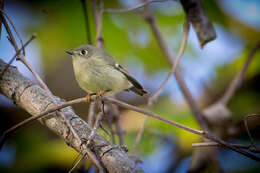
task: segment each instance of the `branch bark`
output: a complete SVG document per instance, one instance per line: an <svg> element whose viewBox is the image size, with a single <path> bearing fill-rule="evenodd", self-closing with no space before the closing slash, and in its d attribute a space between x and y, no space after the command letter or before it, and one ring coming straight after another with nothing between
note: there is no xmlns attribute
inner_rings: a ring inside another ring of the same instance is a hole
<svg viewBox="0 0 260 173"><path fill-rule="evenodd" d="M50 108L55 107L55 105L44 89L27 78L21 75L15 67L11 66L4 74L0 82L0 93L4 95L10 99L19 106L23 108L33 116L34 116ZM127 157L126 153L119 148L112 145L101 136L97 134L93 139L90 147L91 151L95 154L102 163L109 173L110 172L116 173L123 172L135 173L144 172L134 162ZM81 141L76 137L74 135L63 118L54 112L49 114L45 116L39 120L40 122L59 136L64 139L66 143L77 151L81 153L86 153L88 149L86 145L82 145ZM91 129L88 124L75 114L71 107L67 107L60 110L64 114L66 119L70 120L71 124L80 138L81 139L87 139L91 132ZM0 60L0 72L6 67L6 63ZM54 96L58 103L59 104L63 104L64 100Z"/></svg>

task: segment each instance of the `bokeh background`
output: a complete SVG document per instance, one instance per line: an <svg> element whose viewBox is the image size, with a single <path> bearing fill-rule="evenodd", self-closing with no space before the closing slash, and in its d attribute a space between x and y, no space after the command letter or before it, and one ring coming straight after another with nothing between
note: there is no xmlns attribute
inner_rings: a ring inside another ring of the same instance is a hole
<svg viewBox="0 0 260 173"><path fill-rule="evenodd" d="M217 39L209 43L202 49L193 28L191 28L186 49L180 64L185 81L200 107L204 108L213 103L222 95L235 75L239 72L249 53L260 39L260 0L202 0L203 6L214 26L217 34ZM84 96L84 91L79 88L74 78L73 73L71 59L64 51L86 43L86 33L83 12L80 0L36 0L7 0L4 9L15 25L23 40L26 41L34 32L39 36L26 49L26 59L42 77L55 95L68 100ZM148 25L138 13L133 12L125 13L104 13L102 31L106 50L133 75L137 78L150 93L154 92L160 85L167 75L169 67ZM67 172L71 167L77 153L51 132L36 121L35 123L12 135L0 152L0 172ZM159 121L149 118L142 140L137 149L137 153L141 160L140 166L147 172L186 172L188 168L192 149L191 144L199 141L199 137ZM241 121L246 114L260 112L260 50L252 60L242 85L227 106L232 112L233 124L241 124ZM150 4L163 34L167 42L172 55L176 57L182 36L185 15L179 1L168 1ZM184 124L194 128L199 127L185 101L175 79L171 78L152 110L164 117ZM259 164L243 156L226 149L219 149L218 156L221 165L226 172L260 172ZM17 107L9 100L0 94L0 132L29 117L28 113ZM120 119L124 127L126 146L131 149L138 131L145 117L129 110L122 110ZM0 44L0 58L8 62L15 53L7 38L6 30L2 29ZM119 99L146 109L147 97L142 98L131 93L124 92L118 95ZM104 8L126 8L135 6L141 2L137 0L104 0ZM259 117L250 119L249 124L254 139L259 142ZM227 138L231 142L249 144L249 139L244 129L233 137ZM86 119L88 107L84 104L72 106L77 114ZM17 66L20 72L35 81L32 75L22 63L15 61L13 65ZM92 12L88 6L89 12L92 38L95 38L95 29ZM211 172L210 168L205 172Z"/></svg>

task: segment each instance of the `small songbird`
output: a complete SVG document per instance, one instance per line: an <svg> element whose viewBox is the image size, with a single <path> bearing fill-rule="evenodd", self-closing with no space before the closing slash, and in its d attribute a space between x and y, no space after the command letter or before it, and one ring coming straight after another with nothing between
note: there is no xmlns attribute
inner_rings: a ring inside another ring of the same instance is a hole
<svg viewBox="0 0 260 173"><path fill-rule="evenodd" d="M80 87L84 90L89 93L97 93L102 92L106 95L114 94L123 90L132 91L141 96L147 93L139 83L128 73L126 69L125 69L115 61L113 57L104 50L95 46L89 45L83 45L78 47L71 51L65 51L69 54L72 55L74 72L77 81Z"/></svg>

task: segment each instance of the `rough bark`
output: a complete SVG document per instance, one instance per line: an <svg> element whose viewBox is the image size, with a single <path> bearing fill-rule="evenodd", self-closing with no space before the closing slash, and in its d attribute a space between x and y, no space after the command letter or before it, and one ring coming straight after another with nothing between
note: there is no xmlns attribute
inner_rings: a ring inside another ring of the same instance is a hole
<svg viewBox="0 0 260 173"><path fill-rule="evenodd" d="M4 95L10 99L16 104L34 116L50 108L55 106L51 99L45 91L38 85L34 83L29 79L20 74L16 68L11 65L0 80L0 93ZM120 173L124 172L129 173L136 173L143 172L141 168L136 165L135 162L128 158L127 154L122 150L118 147L112 145L101 136L98 133L93 139L92 146L91 144L90 148L96 155L100 160L108 172L115 173ZM86 153L86 145L81 145L81 143L70 131L63 118L59 116L54 112L47 115L39 120L40 122L52 131L65 140L66 143L77 151L81 153ZM71 107L67 107L62 110L66 118L70 120L73 127L78 134L81 139L88 139L89 134L90 136L91 129L87 123L74 113ZM0 74L6 66L6 64L0 58ZM59 104L65 103L65 101L57 97L55 97Z"/></svg>

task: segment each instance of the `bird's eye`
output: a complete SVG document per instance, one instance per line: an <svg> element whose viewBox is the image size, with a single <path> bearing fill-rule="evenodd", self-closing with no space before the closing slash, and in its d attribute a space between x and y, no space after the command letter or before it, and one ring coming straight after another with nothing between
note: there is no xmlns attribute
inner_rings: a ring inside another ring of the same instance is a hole
<svg viewBox="0 0 260 173"><path fill-rule="evenodd" d="M87 50L81 50L80 54L82 55L86 55L88 53Z"/></svg>

